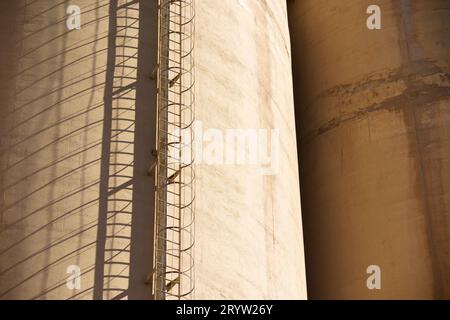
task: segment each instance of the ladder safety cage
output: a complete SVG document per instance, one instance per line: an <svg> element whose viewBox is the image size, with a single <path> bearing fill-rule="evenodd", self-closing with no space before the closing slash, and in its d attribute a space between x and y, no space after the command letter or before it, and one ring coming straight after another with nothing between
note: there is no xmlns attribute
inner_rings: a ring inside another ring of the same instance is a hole
<svg viewBox="0 0 450 320"><path fill-rule="evenodd" d="M192 299L194 290L194 213L195 209L194 158L194 81L194 0L159 0L159 33L157 77L158 89L157 128L156 202L154 276L153 296L159 300L167 299L171 300Z"/></svg>

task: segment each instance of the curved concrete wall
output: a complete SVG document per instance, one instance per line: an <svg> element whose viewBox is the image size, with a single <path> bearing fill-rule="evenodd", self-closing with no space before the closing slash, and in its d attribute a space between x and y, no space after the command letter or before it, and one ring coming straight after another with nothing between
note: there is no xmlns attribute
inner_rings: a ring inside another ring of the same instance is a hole
<svg viewBox="0 0 450 320"><path fill-rule="evenodd" d="M126 10L118 8L126 1L80 0L74 1L2 1L1 6L1 18L8 27L1 29L1 42L9 44L1 50L7 69L2 67L1 84L1 168L0 299L71 299L150 298L152 293L144 281L152 268L152 236L153 182L146 174L154 141L155 84L148 78L156 62L157 3L135 4ZM77 4L81 9L81 30L69 30L66 26L68 4ZM66 284L71 265L79 266L82 275L80 289L69 289ZM123 89L134 81L136 86L128 90ZM113 27L117 32L109 32Z"/></svg>
<svg viewBox="0 0 450 320"><path fill-rule="evenodd" d="M1 41L8 50L2 49L1 96L1 170L0 299L92 299L151 298L150 286L144 283L152 268L153 208L154 181L146 175L155 141L155 83L150 78L156 62L156 1L143 0L126 10L119 7L128 1L78 0L69 3L81 6L82 29L69 31L66 27L68 1L2 1L0 13L4 26L0 32ZM197 118L203 127L205 152L211 151L208 135L212 132L226 133L226 129L278 130L279 139L275 139L274 172L264 171L258 163L209 163L204 159L197 166L196 263L196 298L306 298L290 56L290 49L285 0L197 1L196 59L197 63ZM70 264L80 266L82 274L81 289L67 289L67 268Z"/></svg>
<svg viewBox="0 0 450 320"><path fill-rule="evenodd" d="M290 44L285 0L264 0L260 1L249 0L197 1L196 42L196 118L202 123L205 141L204 148L208 148L215 135L210 129L218 129L216 133L225 135L227 129L260 130L270 140L272 129L279 131L279 139L275 139L280 148L273 155L274 171L267 170L268 164L245 165L233 164L209 164L205 161L197 166L196 261L196 278L197 298L306 298L306 288L304 272L303 247L296 150L296 144L290 54ZM280 159L276 165L276 155Z"/></svg>
<svg viewBox="0 0 450 320"><path fill-rule="evenodd" d="M414 1L410 0L350 1L299 0L290 2L290 20L293 49L296 113L298 125L302 198L304 217L308 288L309 298L427 298L450 298L450 100L449 96L450 80L450 13L447 0ZM369 31L366 26L366 8L372 4L380 5L382 12L382 30ZM368 290L366 268L371 265L378 265L381 269L381 290Z"/></svg>

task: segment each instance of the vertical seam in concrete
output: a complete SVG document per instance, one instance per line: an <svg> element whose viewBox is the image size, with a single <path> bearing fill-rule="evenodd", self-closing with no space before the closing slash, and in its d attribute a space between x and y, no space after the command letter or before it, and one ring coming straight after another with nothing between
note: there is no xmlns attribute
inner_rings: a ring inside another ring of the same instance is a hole
<svg viewBox="0 0 450 320"><path fill-rule="evenodd" d="M429 200L429 194L426 183L425 171L424 166L416 115L416 105L413 103L412 108L414 123L414 143L416 147L418 155L418 167L422 188L422 192L425 205L425 210L424 215L426 226L426 231L431 261L431 266L433 274L433 292L434 298L438 298L442 296L442 286L440 270L438 266L438 258L435 249L434 239ZM416 65L421 55L419 47L413 37L414 29L412 18L412 5L410 0L393 0L393 7L397 5L400 13L399 22L400 44L399 44L402 56L403 62L402 68L406 70L405 74L407 75L411 72L418 71ZM408 79L404 79L408 90L414 86Z"/></svg>

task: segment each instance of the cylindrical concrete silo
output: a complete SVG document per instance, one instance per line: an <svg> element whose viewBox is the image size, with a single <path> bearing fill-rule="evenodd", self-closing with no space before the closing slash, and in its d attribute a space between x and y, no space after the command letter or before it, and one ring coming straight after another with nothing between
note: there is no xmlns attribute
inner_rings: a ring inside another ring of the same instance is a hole
<svg viewBox="0 0 450 320"><path fill-rule="evenodd" d="M299 141L301 181L309 298L427 298L450 298L450 292L450 98L450 21L449 0L418 1L408 0L297 1L289 3L290 24L293 48L294 82ZM366 25L367 7L376 4L381 8L382 30L369 30ZM365 282L370 275L365 272L371 264L381 268L381 289L369 290Z"/></svg>
<svg viewBox="0 0 450 320"><path fill-rule="evenodd" d="M154 182L146 175L155 143L154 114L156 99L156 85L150 77L157 56L157 3L144 1L139 3L129 1L81 0L75 1L2 1L1 18L7 26L1 32L3 61L8 67L2 70L1 113L1 182L0 299L66 299L151 298L151 291L144 281L152 269Z"/></svg>
<svg viewBox="0 0 450 320"><path fill-rule="evenodd" d="M3 66L1 72L1 168L0 299L152 299L155 216L156 179L149 170L157 156L157 83L155 78L158 58L158 1L79 0L72 1L2 1L0 13L3 27L1 33ZM195 247L195 298L306 298L296 145L286 1L215 0L197 2L195 42L196 74L196 130L198 145L196 164ZM71 5L81 8L81 29L68 29L67 19L77 13ZM252 150L255 133L258 140L258 158L239 158ZM237 152L236 142L244 136L245 149Z"/></svg>
<svg viewBox="0 0 450 320"><path fill-rule="evenodd" d="M282 0L216 0L212 1L196 1L196 117L203 130L203 160L197 165L196 246L196 298L306 298L301 217L297 168L296 142L292 87L290 44L286 2ZM251 136L257 131L259 135L259 151L270 156L267 161L260 159L259 163L228 161L229 151L236 151L237 158L242 155L226 138L229 130L238 135L240 129ZM224 143L224 156L210 157L211 143L219 141L222 136Z"/></svg>

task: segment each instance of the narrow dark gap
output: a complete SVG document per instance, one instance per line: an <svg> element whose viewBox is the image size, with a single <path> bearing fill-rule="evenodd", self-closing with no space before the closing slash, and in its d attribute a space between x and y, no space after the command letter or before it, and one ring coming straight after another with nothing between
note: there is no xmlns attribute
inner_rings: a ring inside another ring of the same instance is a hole
<svg viewBox="0 0 450 320"><path fill-rule="evenodd" d="M303 32L299 32L300 24L299 19L296 15L294 8L296 0L288 0L288 16L291 41L291 49L293 78L294 98L297 146L297 151L299 171L300 190L302 213L303 235L305 258L306 277L307 287L308 299L314 299L314 288L316 285L316 280L313 276L313 266L312 261L314 261L314 249L309 240L312 235L312 223L308 208L308 201L309 197L307 193L308 187L305 182L305 171L302 165L302 156L305 151L304 141L302 138L302 132L304 129L304 124L302 123L301 108L308 103L306 102L304 92L308 80L305 74L305 60L302 54L302 45L305 41Z"/></svg>

